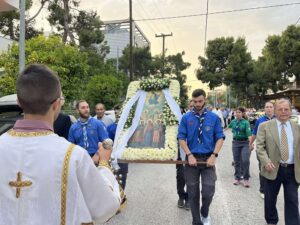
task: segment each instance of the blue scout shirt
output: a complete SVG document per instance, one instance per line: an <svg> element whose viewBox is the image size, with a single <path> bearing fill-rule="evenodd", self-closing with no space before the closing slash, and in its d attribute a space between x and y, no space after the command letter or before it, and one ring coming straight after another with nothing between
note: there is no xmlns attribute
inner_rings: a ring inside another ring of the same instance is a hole
<svg viewBox="0 0 300 225"><path fill-rule="evenodd" d="M87 125L87 134L88 146L87 150L89 154L95 154L98 149L98 143L108 138L108 134L106 130L105 125L100 121L94 118L90 118ZM78 121L72 125L69 132L68 140L73 143L78 145L84 148L84 142L83 131L81 123Z"/></svg>
<svg viewBox="0 0 300 225"><path fill-rule="evenodd" d="M257 135L259 125L262 123L271 120L265 115L263 116L258 119L257 120L253 129L252 133L253 135ZM276 117L274 116L273 116L272 119Z"/></svg>
<svg viewBox="0 0 300 225"><path fill-rule="evenodd" d="M200 123L199 118L196 117L193 112L189 112L184 115L181 120L178 131L178 140L186 140L188 147L192 153L204 154L213 152L217 141L222 138L225 138L219 117L214 112L207 111L205 118L203 122L202 131L202 140L200 144L198 140L199 134L199 127Z"/></svg>
<svg viewBox="0 0 300 225"><path fill-rule="evenodd" d="M117 124L115 123L111 123L113 124L110 124L107 128L108 135L110 139L114 141L115 137L116 130L117 128Z"/></svg>

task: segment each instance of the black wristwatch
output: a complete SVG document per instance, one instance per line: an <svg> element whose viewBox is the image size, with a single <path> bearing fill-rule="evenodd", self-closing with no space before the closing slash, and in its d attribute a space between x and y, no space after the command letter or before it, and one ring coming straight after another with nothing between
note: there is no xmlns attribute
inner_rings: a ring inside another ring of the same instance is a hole
<svg viewBox="0 0 300 225"><path fill-rule="evenodd" d="M213 155L217 158L218 157L218 153L212 153L212 155Z"/></svg>
<svg viewBox="0 0 300 225"><path fill-rule="evenodd" d="M191 153L191 152L187 154L186 153L187 157L188 157L194 154Z"/></svg>

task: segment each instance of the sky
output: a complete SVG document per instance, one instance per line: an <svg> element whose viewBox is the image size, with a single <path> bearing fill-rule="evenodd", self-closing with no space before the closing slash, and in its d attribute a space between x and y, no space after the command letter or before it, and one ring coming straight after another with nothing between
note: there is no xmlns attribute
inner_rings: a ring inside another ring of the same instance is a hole
<svg viewBox="0 0 300 225"><path fill-rule="evenodd" d="M249 51L255 59L260 55L266 39L268 35L279 34L289 25L294 24L300 18L300 0L208 0L208 12L213 12L256 7L282 4L293 3L299 3L298 5L289 6L231 13L211 15L208 16L207 37L207 41L221 36L245 37ZM190 68L183 72L188 76L187 85L191 86L190 91L196 88L205 88L201 82L196 79L195 71L199 66L198 57L204 55L205 37L205 16L200 16L196 17L191 17L163 20L141 21L136 22L141 29L150 41L152 55L162 54L162 38L156 38L154 34L159 34L163 33L168 34L172 32L173 36L166 38L167 55L185 51L184 60L191 63ZM151 18L177 16L197 14L201 14L206 12L207 0L132 0L133 10L133 19L135 20ZM124 19L129 18L129 0L82 0L80 4L80 9L91 10L96 10L102 21ZM39 16L37 25L47 27L46 13L44 12ZM36 1L33 10L38 6Z"/></svg>

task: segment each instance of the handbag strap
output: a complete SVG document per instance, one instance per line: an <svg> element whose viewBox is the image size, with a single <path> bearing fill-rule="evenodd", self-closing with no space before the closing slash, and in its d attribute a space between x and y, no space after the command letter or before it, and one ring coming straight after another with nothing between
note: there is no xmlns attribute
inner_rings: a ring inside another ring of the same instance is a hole
<svg viewBox="0 0 300 225"><path fill-rule="evenodd" d="M70 158L75 146L74 144L71 144L65 154L64 159L62 171L61 184L61 223L59 224L64 225L66 224L66 210L67 194L68 182L69 166Z"/></svg>

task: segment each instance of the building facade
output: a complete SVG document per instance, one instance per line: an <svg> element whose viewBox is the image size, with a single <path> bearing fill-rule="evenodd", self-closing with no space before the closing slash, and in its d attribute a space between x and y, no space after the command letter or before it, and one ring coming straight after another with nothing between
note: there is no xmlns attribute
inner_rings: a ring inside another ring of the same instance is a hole
<svg viewBox="0 0 300 225"><path fill-rule="evenodd" d="M19 0L0 0L0 12L15 10L19 8Z"/></svg>
<svg viewBox="0 0 300 225"><path fill-rule="evenodd" d="M102 29L101 29L104 35L104 39L107 43L108 47L109 45L110 50L109 54L107 54L106 58L108 59L117 58L121 57L124 49L130 42L130 25L129 20L116 20L114 21L107 21L103 23ZM142 31L139 27L134 21L132 25L133 27L133 36L132 34L133 42L133 46L138 47L145 47L149 46L150 48L150 42Z"/></svg>

